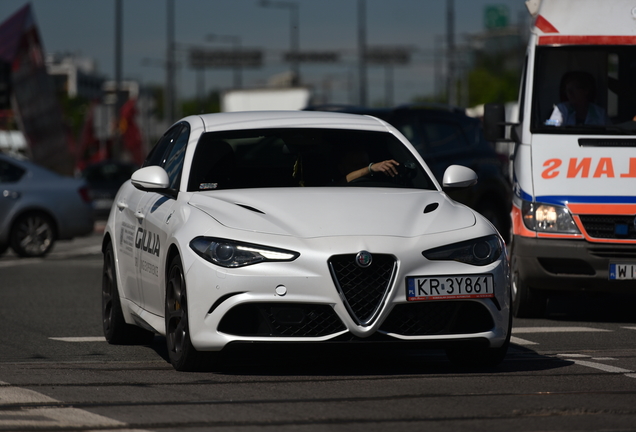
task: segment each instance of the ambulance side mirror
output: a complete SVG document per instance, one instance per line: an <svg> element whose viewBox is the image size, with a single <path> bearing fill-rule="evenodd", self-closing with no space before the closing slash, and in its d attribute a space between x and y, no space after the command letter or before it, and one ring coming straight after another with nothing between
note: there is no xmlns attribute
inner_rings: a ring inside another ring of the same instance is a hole
<svg viewBox="0 0 636 432"><path fill-rule="evenodd" d="M503 104L494 103L490 103L484 105L484 116L483 120L484 128L484 136L488 141L493 142L501 141L506 139L505 132L506 121L505 114L505 108Z"/></svg>

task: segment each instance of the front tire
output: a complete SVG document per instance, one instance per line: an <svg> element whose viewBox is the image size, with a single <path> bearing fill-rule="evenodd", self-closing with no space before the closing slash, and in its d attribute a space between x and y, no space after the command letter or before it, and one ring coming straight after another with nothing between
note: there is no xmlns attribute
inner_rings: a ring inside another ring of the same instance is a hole
<svg viewBox="0 0 636 432"><path fill-rule="evenodd" d="M212 353L198 352L191 343L189 328L188 303L186 286L182 264L179 256L175 256L172 260L169 267L166 288L165 311L166 341L170 362L177 371L195 371L203 369L209 365L212 359Z"/></svg>
<svg viewBox="0 0 636 432"><path fill-rule="evenodd" d="M117 284L115 263L112 243L108 242L104 254L102 277L102 312L103 330L106 340L111 344L118 344L133 345L131 344L145 345L150 344L154 338L154 333L136 326L127 324L123 315Z"/></svg>
<svg viewBox="0 0 636 432"><path fill-rule="evenodd" d="M513 294L512 308L514 316L518 318L540 318L544 317L547 309L547 303L548 297L546 292L532 288L520 277L516 258L513 255L511 268L512 276L512 296Z"/></svg>
<svg viewBox="0 0 636 432"><path fill-rule="evenodd" d="M14 224L11 233L11 247L20 257L41 257L49 253L52 249L55 242L55 226L51 218L45 214L39 213L30 213L19 217Z"/></svg>

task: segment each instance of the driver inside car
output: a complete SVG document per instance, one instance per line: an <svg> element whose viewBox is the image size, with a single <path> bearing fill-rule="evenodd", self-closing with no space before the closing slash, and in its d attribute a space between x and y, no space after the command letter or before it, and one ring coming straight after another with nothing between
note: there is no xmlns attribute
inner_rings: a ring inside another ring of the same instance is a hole
<svg viewBox="0 0 636 432"><path fill-rule="evenodd" d="M397 168L400 164L396 161L391 159L376 163L370 162L367 152L362 149L358 149L354 148L342 154L339 161L338 166L340 173L344 176L347 183L360 178L378 173L383 173L388 176L394 177L399 174Z"/></svg>

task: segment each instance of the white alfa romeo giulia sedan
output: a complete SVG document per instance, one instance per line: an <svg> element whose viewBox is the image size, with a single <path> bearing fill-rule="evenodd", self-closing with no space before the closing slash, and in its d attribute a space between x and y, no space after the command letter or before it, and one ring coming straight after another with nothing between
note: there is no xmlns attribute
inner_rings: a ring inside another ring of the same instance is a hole
<svg viewBox="0 0 636 432"><path fill-rule="evenodd" d="M451 362L494 366L503 360L509 345L511 330L509 265L502 237L482 215L449 199L407 139L393 127L373 117L334 113L277 111L212 114L186 117L171 127L152 149L144 164L117 193L103 237L102 311L105 337L112 344L146 343L157 333L165 335L171 363L178 371L204 368L227 345L249 342L301 343L380 341L443 346ZM462 166L450 166L444 175L444 188L468 187L478 181L474 172Z"/></svg>

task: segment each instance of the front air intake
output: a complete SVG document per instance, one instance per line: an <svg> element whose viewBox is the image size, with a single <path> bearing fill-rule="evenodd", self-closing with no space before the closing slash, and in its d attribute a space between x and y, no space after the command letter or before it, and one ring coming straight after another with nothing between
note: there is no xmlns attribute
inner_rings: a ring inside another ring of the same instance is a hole
<svg viewBox="0 0 636 432"><path fill-rule="evenodd" d="M358 266L355 254L333 255L329 260L329 266L332 277L340 295L351 316L359 325L367 326L375 319L386 299L396 273L397 263L395 256L383 254L373 254L370 265L364 267Z"/></svg>

